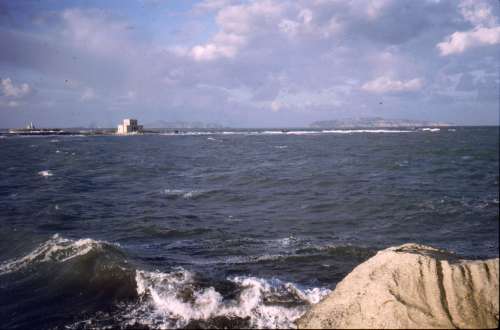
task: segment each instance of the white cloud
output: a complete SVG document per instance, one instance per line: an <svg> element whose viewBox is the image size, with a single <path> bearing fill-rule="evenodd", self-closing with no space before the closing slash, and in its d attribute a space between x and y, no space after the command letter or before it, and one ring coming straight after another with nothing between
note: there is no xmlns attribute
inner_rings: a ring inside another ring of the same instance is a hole
<svg viewBox="0 0 500 330"><path fill-rule="evenodd" d="M493 15L491 6L488 3L476 0L462 0L459 5L460 13L464 19L474 25L473 29L466 31L457 31L435 46L440 50L440 55L443 56L462 53L468 49L488 45L500 44L500 26L498 26L496 17Z"/></svg>
<svg viewBox="0 0 500 330"><path fill-rule="evenodd" d="M9 77L4 79L1 79L1 86L0 86L3 94L8 97L17 98L21 98L27 95L31 92L31 88L27 83L23 83L16 86Z"/></svg>
<svg viewBox="0 0 500 330"><path fill-rule="evenodd" d="M263 29L265 30L275 23L275 19L281 15L284 9L284 5L271 0L264 0L260 1L255 1L248 4L225 7L218 12L216 19L217 23L221 27L223 31L244 35Z"/></svg>
<svg viewBox="0 0 500 330"><path fill-rule="evenodd" d="M437 44L437 46L442 56L461 53L470 48L486 45L494 45L500 43L500 26L492 28L476 28L472 30L463 32L455 32L444 41Z"/></svg>
<svg viewBox="0 0 500 330"><path fill-rule="evenodd" d="M219 32L207 43L192 47L188 53L195 61L209 61L221 58L232 58L239 52L242 47L246 45L249 38L259 32L259 30L268 30L270 25L273 25L277 20L282 10L282 6L272 1L267 0L265 1L257 1L252 3L239 5L232 5L220 8L215 19L219 28Z"/></svg>
<svg viewBox="0 0 500 330"><path fill-rule="evenodd" d="M304 40L325 39L335 35L343 29L339 20L330 13L325 20L325 15L322 11L321 3L311 3L310 7L300 2L292 2L268 0L258 0L236 5L223 1L213 1L206 4L218 9L215 19L219 30L212 38L205 43L196 45L184 52L177 52L189 56L197 61L210 61L222 58L233 58L245 48L250 48L257 43L261 48L265 41L273 39L276 43L281 42L280 38L284 36L291 38L302 36ZM383 1L371 1L375 3L387 3Z"/></svg>
<svg viewBox="0 0 500 330"><path fill-rule="evenodd" d="M10 110L8 103L26 110L15 115L47 109L55 119L71 124L76 120L83 124L92 119L103 125L107 117L113 122L127 113L137 113L145 122L156 118L214 120L226 124L248 125L307 124L315 116L356 116L363 112L381 115L397 107L406 109L402 116L421 110L415 100L428 96L428 103L440 101L447 83L434 83L440 69L446 75L481 69L487 72L496 72L498 61L487 47L479 56L444 59L438 55L458 53L473 47L498 43L497 21L499 10L492 1L414 0L383 1L355 0L201 0L197 3L173 8L165 15L165 9L151 7L135 12L113 5L102 8L55 6L54 10L38 12L34 8L34 15L43 15L48 18L36 25L4 27L0 30L2 45L0 60L8 70L2 78L11 77L10 84L20 90L23 82L28 82L32 90L36 80L43 88L25 98L8 97L0 84L0 106ZM391 94L391 103L385 102L384 106L362 111L363 104L371 104L374 95ZM477 94L479 90L490 90L499 84L487 80L488 89L475 82L467 92ZM460 111L452 111L449 104L440 108L444 117L461 116ZM12 112L0 112L0 120L4 125L11 122ZM477 99L477 103L496 113L498 109L483 99ZM74 106L82 116L78 118L67 113L68 106ZM452 83L448 97L452 99L458 93ZM418 90L423 93L403 93ZM95 101L99 106L87 106ZM147 13L148 20L141 19Z"/></svg>
<svg viewBox="0 0 500 330"><path fill-rule="evenodd" d="M496 17L493 14L491 6L488 3L477 0L463 0L459 5L460 11L464 19L469 22L475 26L492 26L496 25L497 21Z"/></svg>
<svg viewBox="0 0 500 330"><path fill-rule="evenodd" d="M423 83L421 79L417 78L405 81L397 80L393 80L385 76L380 76L382 77L377 78L362 85L362 89L369 92L375 93L398 92L409 92L416 91L422 88Z"/></svg>
<svg viewBox="0 0 500 330"><path fill-rule="evenodd" d="M332 36L341 31L342 26L336 18L332 16L329 20L320 23L315 21L315 17L318 13L309 8L303 8L298 13L296 19L283 18L278 25L280 31L291 37L296 37L299 35L303 35L308 37L324 39Z"/></svg>
<svg viewBox="0 0 500 330"><path fill-rule="evenodd" d="M384 8L389 5L392 1L393 0L370 0L366 2L361 3L364 8L365 13L370 19L374 19L378 17Z"/></svg>
<svg viewBox="0 0 500 330"><path fill-rule="evenodd" d="M230 58L234 57L238 51L240 47L244 45L246 41L244 37L237 34L231 33L219 32L214 38L213 42L202 45L198 45L193 47L190 51L190 55L197 61L208 61L216 59L221 57Z"/></svg>

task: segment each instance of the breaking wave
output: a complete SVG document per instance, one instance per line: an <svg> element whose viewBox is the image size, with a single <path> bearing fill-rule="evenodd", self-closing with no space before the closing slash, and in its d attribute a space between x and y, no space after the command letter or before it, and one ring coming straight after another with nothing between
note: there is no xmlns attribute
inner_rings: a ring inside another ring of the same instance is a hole
<svg viewBox="0 0 500 330"><path fill-rule="evenodd" d="M185 135L190 136L223 135L247 135L251 136L260 135L310 135L333 134L342 134L365 133L408 133L415 132L415 130L387 129L339 129L335 130L277 130L255 131L189 131L173 133L174 132L162 133L159 135L170 136L181 136ZM210 140L217 140L213 138L207 138ZM424 131L427 129L421 129Z"/></svg>
<svg viewBox="0 0 500 330"><path fill-rule="evenodd" d="M41 176L46 177L53 176L53 173L49 170L42 170L44 171L40 171L37 173Z"/></svg>
<svg viewBox="0 0 500 330"><path fill-rule="evenodd" d="M5 283L12 281L10 285L14 293L11 301L19 308L33 304L33 299L48 300L58 304L61 315L66 315L66 328L103 328L111 325L115 327L168 328L295 328L294 321L304 314L309 305L317 303L331 291L326 288L306 288L274 278L268 279L250 276L236 276L219 279L205 278L200 274L178 267L166 272L153 272L133 267L119 245L91 239L72 240L55 235L24 256L0 264L0 275ZM10 326L22 326L30 323L33 317L39 317L46 322L40 325L49 328L55 324L60 324L61 319L44 319L43 315L30 315L13 316ZM31 296L25 287L39 289L37 296ZM44 314L42 310L33 312Z"/></svg>
<svg viewBox="0 0 500 330"><path fill-rule="evenodd" d="M227 328L231 327L256 328L295 328L294 321L304 314L308 305L317 303L331 291L323 288L302 289L291 283L283 282L277 279L266 280L261 278L245 276L231 277L226 280L227 292L220 292L212 286L201 286L195 274L180 267L171 272L166 273L137 270L136 274L137 292L139 296L139 302L132 306L127 306L120 317L122 325L135 327L139 326L155 328Z"/></svg>
<svg viewBox="0 0 500 330"><path fill-rule="evenodd" d="M11 272L18 271L25 268L39 264L46 263L63 263L72 259L86 255L92 252L104 251L106 249L112 249L118 246L110 243L88 239L72 240L61 237L56 233L52 238L38 246L37 248L22 258L11 260L0 264L0 275Z"/></svg>
<svg viewBox="0 0 500 330"><path fill-rule="evenodd" d="M207 193L207 191L200 190L196 190L176 189L165 189L163 192L166 196L171 198L180 197L187 199L193 198L201 195Z"/></svg>
<svg viewBox="0 0 500 330"><path fill-rule="evenodd" d="M357 129L349 130L345 129L347 130L324 130L321 132L326 133L344 134L361 133L410 133L415 131L409 130L397 130L377 129Z"/></svg>

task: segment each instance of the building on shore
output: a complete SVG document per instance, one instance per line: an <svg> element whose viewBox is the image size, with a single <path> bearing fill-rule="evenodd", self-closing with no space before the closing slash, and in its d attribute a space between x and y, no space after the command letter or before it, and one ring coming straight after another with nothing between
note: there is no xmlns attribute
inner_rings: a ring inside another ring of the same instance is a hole
<svg viewBox="0 0 500 330"><path fill-rule="evenodd" d="M137 119L124 119L122 124L119 124L117 130L117 134L123 135L126 134L135 134L142 133L143 129L143 125L138 125L138 123Z"/></svg>

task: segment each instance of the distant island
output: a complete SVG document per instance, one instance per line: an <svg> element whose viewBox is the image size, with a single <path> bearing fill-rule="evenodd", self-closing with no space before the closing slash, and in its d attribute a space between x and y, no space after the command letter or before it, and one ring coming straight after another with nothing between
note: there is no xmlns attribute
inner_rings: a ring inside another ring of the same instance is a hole
<svg viewBox="0 0 500 330"><path fill-rule="evenodd" d="M449 126L450 124L440 122L420 121L405 119L386 119L379 117L367 117L365 118L358 118L342 119L318 121L313 122L309 126L313 128L376 128L399 127L424 127Z"/></svg>

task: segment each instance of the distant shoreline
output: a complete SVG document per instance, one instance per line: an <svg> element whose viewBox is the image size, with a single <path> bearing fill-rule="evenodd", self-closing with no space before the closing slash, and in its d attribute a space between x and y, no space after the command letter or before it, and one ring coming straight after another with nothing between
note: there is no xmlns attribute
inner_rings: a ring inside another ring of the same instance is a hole
<svg viewBox="0 0 500 330"><path fill-rule="evenodd" d="M278 134L288 135L342 133L405 133L423 131L438 131L442 129L453 130L464 128L499 127L498 125L466 126L441 126L424 125L420 126L399 126L377 127L346 127L282 128L223 128L209 129L197 128L189 129L167 128L147 129L140 133L124 134L116 134L116 129L94 129L84 130L56 128L47 128L31 130L27 129L8 129L0 130L0 136L131 136L154 135L184 135L239 134L259 135Z"/></svg>

